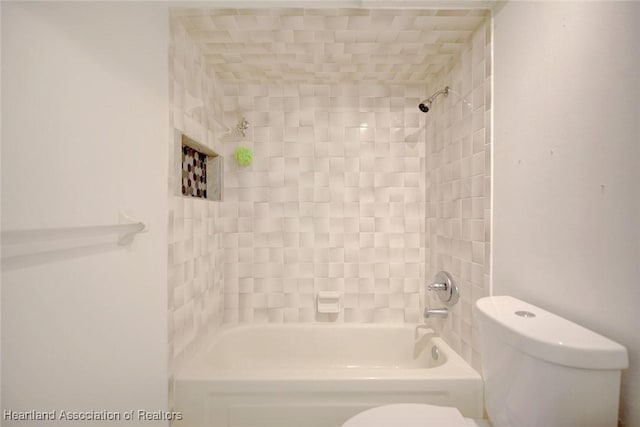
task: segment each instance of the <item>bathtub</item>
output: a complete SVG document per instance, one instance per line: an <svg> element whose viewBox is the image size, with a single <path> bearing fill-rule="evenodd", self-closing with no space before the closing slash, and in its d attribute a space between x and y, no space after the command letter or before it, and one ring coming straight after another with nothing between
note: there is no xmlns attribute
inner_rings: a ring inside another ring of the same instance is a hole
<svg viewBox="0 0 640 427"><path fill-rule="evenodd" d="M482 418L483 384L480 375L427 327L412 325L364 325L286 324L282 325L255 325L224 328L208 340L192 358L184 361L175 371L175 410L183 413L183 419L174 425L189 427L337 427L350 417L363 410L384 404L407 402L454 406L466 417Z"/></svg>

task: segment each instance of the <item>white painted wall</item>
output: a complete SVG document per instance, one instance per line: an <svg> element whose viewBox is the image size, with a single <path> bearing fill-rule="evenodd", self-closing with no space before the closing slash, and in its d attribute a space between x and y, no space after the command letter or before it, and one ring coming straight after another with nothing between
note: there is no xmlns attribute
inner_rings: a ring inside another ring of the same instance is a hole
<svg viewBox="0 0 640 427"><path fill-rule="evenodd" d="M149 3L2 3L2 224L3 230L100 225L117 222L119 210L125 209L147 223L150 231L137 237L131 247L124 249L110 244L70 253L57 253L49 257L29 258L2 266L2 398L3 410L94 410L167 409L167 235L168 57L168 12L166 6ZM164 422L148 422L143 425L168 425Z"/></svg>
<svg viewBox="0 0 640 427"><path fill-rule="evenodd" d="M640 95L639 69L640 3L630 2L509 2L495 14L494 218L493 286L495 294L509 294L546 308L622 343L629 349L631 366L624 375L623 416L627 426L640 426L640 337L637 330L640 323Z"/></svg>
<svg viewBox="0 0 640 427"><path fill-rule="evenodd" d="M2 308L2 276L0 273L0 385L2 382L2 376L1 372L2 360L2 341L1 339L2 335L1 330L2 332ZM1 55L2 37L1 25L2 19L2 7L0 4L0 70L2 70L2 55ZM1 121L2 113L2 104L0 101L0 165L2 156L1 157L2 125L1 127L2 119ZM2 204L1 187L0 183L0 223L1 225L2 211ZM0 389L0 408L2 408L2 399L1 386ZM0 100L2 99L2 93L1 88L2 86L0 77ZM2 249L0 244L0 258L2 254Z"/></svg>
<svg viewBox="0 0 640 427"><path fill-rule="evenodd" d="M2 382L2 368L1 370L2 362L2 319L2 276L0 273L0 386ZM2 18L2 7L0 4L0 70L2 70L2 54L1 56L2 36L1 26ZM1 134L2 136L2 119L1 121L2 113L2 103L0 102L0 165L2 157L1 153L2 139ZM0 181L0 223L1 225L2 213L2 207L1 184L1 178ZM1 101L2 97L2 90L1 77L0 79L0 101ZM2 399L1 386L0 389L0 408L2 408ZM2 249L0 244L0 258L2 254Z"/></svg>

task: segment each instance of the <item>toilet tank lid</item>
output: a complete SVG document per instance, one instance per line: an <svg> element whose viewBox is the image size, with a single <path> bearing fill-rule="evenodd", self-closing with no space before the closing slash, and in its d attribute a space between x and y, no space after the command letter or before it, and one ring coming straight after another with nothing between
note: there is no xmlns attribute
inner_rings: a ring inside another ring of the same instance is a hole
<svg viewBox="0 0 640 427"><path fill-rule="evenodd" d="M509 296L493 296L479 299L476 303L478 316L500 327L505 341L524 352L539 359L571 367L590 369L624 369L628 367L628 355L625 347L607 338L568 320L533 305Z"/></svg>

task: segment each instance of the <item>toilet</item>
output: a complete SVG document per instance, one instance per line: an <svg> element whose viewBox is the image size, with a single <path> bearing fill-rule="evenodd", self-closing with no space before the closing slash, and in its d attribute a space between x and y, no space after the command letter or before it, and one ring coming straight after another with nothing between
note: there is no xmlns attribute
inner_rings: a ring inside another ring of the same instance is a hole
<svg viewBox="0 0 640 427"><path fill-rule="evenodd" d="M490 424L483 420L464 418L458 410L452 407L446 407L423 404L393 404L382 406L367 410L358 414L347 421L342 427L490 427Z"/></svg>
<svg viewBox="0 0 640 427"><path fill-rule="evenodd" d="M617 427L621 370L628 367L628 355L625 347L579 325L532 305L509 296L495 296L479 299L476 304L480 333L480 342L485 393L485 408L490 421L465 418L456 408L421 404L397 404L381 406L361 412L345 422L342 427L562 427L570 426L595 427Z"/></svg>

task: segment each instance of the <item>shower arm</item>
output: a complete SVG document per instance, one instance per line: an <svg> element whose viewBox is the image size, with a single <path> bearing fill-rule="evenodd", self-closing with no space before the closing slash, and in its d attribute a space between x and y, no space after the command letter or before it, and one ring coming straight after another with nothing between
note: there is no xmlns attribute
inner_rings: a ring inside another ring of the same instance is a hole
<svg viewBox="0 0 640 427"><path fill-rule="evenodd" d="M428 104L429 103L432 103L434 99L438 97L439 95L444 94L446 98L448 95L451 87L447 86L445 88L436 92L427 99Z"/></svg>

